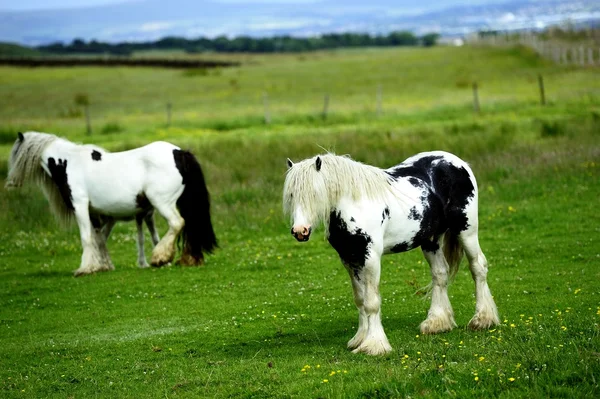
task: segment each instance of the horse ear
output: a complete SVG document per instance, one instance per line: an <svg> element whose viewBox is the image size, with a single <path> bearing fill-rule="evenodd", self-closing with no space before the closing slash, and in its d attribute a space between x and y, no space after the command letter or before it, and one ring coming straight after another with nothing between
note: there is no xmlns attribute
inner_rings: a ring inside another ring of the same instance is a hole
<svg viewBox="0 0 600 399"><path fill-rule="evenodd" d="M318 156L316 159L316 170L319 171L320 171L322 165L322 161L320 157Z"/></svg>
<svg viewBox="0 0 600 399"><path fill-rule="evenodd" d="M24 141L24 136L22 132L18 132L18 139L20 142Z"/></svg>
<svg viewBox="0 0 600 399"><path fill-rule="evenodd" d="M291 168L294 164L288 157L287 159L287 164L288 168Z"/></svg>

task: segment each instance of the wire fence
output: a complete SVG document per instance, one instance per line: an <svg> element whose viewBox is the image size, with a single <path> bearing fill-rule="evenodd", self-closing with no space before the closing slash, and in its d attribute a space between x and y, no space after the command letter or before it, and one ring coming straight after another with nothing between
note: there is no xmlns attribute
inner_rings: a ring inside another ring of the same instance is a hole
<svg viewBox="0 0 600 399"><path fill-rule="evenodd" d="M600 66L600 46L592 43L570 43L552 39L548 40L542 38L534 32L526 32L517 34L502 33L482 35L474 35L467 38L466 43L474 45L508 46L521 45L533 49L537 54L558 64L567 65L590 66Z"/></svg>

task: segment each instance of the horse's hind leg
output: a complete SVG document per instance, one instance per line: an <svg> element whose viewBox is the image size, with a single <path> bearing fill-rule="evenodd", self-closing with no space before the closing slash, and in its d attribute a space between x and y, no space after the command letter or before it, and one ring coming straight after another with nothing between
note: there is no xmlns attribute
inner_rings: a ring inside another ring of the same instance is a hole
<svg viewBox="0 0 600 399"><path fill-rule="evenodd" d="M432 278L432 284L431 295L432 293L431 305L426 319L420 324L420 329L423 334L433 334L451 330L452 328L456 327L453 311L450 302L447 289L448 283L449 266L441 248L443 237L438 240L440 247L436 250L427 250L423 249L423 253L430 266Z"/></svg>
<svg viewBox="0 0 600 399"><path fill-rule="evenodd" d="M486 329L491 327L500 323L497 308L487 282L487 274L488 268L487 261L480 247L476 228L472 228L459 234L459 239L463 247L468 260L472 277L475 283L476 307L475 315L470 321L468 325L470 329Z"/></svg>
<svg viewBox="0 0 600 399"><path fill-rule="evenodd" d="M168 221L169 229L164 237L158 243L153 250L151 262L152 266L158 267L173 261L175 254L175 242L178 235L179 235L185 224L184 220L177 209L175 203L170 204L160 205L155 205L155 207L160 214Z"/></svg>

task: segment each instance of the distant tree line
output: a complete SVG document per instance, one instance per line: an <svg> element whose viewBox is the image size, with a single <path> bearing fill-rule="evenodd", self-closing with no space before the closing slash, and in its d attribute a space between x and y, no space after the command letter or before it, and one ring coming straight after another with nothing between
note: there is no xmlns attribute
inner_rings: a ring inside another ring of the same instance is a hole
<svg viewBox="0 0 600 399"><path fill-rule="evenodd" d="M113 44L101 42L94 40L87 42L81 39L75 39L70 44L56 43L36 47L44 53L63 54L98 54L129 55L135 51L154 50L166 50L179 49L191 53L214 52L231 52L264 53L287 52L299 52L347 47L418 46L416 45L431 46L435 45L439 35L435 33L427 34L419 37L408 31L397 31L384 35L375 35L356 33L335 33L312 37L301 38L289 36L279 36L264 38L255 38L247 36L242 36L231 38L224 36L219 36L212 39L202 37L197 39L189 39L178 37L167 37L151 42L126 42Z"/></svg>

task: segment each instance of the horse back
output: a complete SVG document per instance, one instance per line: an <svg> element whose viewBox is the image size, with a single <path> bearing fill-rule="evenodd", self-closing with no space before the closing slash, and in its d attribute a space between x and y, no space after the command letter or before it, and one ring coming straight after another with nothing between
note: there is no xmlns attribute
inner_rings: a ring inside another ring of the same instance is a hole
<svg viewBox="0 0 600 399"><path fill-rule="evenodd" d="M422 200L427 202L427 207L437 207L435 214L437 219L441 219L442 225L457 234L467 228L469 224L467 206L477 200L477 185L473 174L467 163L455 155L441 151L435 151L418 154L409 158L402 163L386 171L396 179L406 179L414 186L422 190Z"/></svg>

